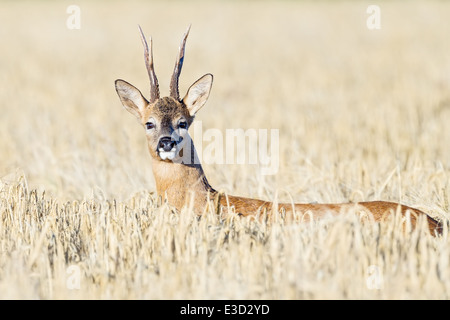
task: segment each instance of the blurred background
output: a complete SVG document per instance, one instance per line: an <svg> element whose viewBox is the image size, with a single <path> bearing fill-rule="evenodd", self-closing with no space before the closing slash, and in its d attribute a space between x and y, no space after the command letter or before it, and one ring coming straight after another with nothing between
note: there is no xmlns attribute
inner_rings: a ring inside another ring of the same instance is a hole
<svg viewBox="0 0 450 320"><path fill-rule="evenodd" d="M277 194L280 198L308 202L327 202L390 199L430 207L443 207L447 197L450 160L448 119L450 111L450 3L443 1L378 1L381 29L370 30L367 25L369 1L72 1L1 1L0 6L0 177L4 183L25 175L30 186L47 192L60 199L111 198L126 199L139 190L155 190L144 133L135 119L123 109L114 89L114 79L121 78L135 85L148 97L149 87L137 25L141 26L147 36L153 36L155 68L163 95L168 94L168 86L180 40L188 25L192 23L180 83L180 93L184 94L190 85L206 72L215 76L210 100L197 115L204 129L263 128L280 130L280 167L276 175L262 176L256 165L205 165L205 170L212 186L236 194L271 199Z"/></svg>

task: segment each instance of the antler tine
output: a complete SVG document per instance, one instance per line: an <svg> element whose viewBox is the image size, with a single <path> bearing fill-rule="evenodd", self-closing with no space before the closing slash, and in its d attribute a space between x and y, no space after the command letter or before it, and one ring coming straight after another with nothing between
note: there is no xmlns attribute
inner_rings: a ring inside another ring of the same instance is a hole
<svg viewBox="0 0 450 320"><path fill-rule="evenodd" d="M150 81L150 103L152 103L159 99L160 94L159 91L159 86L157 78L154 69L153 61L152 44L152 39L150 36L150 51L148 45L143 32L140 26L138 26L140 33L141 39L144 49L144 58Z"/></svg>
<svg viewBox="0 0 450 320"><path fill-rule="evenodd" d="M179 93L178 84L179 76L180 76L184 58L185 46L186 42L191 26L190 24L189 26L183 37L182 41L179 48L179 52L177 58L170 85L170 96L176 99L176 100L180 100Z"/></svg>

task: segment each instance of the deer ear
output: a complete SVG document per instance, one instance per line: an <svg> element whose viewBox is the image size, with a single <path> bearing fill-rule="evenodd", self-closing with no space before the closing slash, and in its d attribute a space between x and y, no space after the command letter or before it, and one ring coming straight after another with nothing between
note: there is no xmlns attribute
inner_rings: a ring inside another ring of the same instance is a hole
<svg viewBox="0 0 450 320"><path fill-rule="evenodd" d="M205 104L209 96L210 92L212 86L213 78L212 74L206 74L195 82L189 89L183 100L184 103L188 109L191 116L194 116L199 109Z"/></svg>
<svg viewBox="0 0 450 320"><path fill-rule="evenodd" d="M115 86L116 90L125 109L134 115L140 120L144 110L147 106L148 102L143 96L141 92L135 87L129 83L123 80L119 79L115 81Z"/></svg>

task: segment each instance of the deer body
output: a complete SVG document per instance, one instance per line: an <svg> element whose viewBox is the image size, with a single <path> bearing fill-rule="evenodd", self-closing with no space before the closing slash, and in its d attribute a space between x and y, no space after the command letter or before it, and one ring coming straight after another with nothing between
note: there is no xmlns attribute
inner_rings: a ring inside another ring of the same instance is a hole
<svg viewBox="0 0 450 320"><path fill-rule="evenodd" d="M326 204L301 204L281 203L277 204L267 201L230 195L222 195L210 186L200 164L195 166L189 166L177 163L153 160L153 169L158 195L179 211L193 201L195 211L199 213L203 212L207 206L209 201L213 201L218 207L219 212L226 213L230 210L242 216L250 216L267 213L270 217L276 211L283 212L286 218L291 219L295 216L303 221L309 221L312 217L316 219L329 215L335 215L348 212L355 212L367 215L375 221L380 221L386 218L390 214L399 211L405 216L409 210L411 222L414 226L419 216L424 215L427 219L430 231L439 231L441 227L438 222L419 210L393 202L377 201L354 203Z"/></svg>
<svg viewBox="0 0 450 320"><path fill-rule="evenodd" d="M139 90L127 82L119 79L115 81L116 90L124 107L138 119L146 131L147 142L152 161L152 167L158 195L179 211L186 205L193 205L195 212L201 215L210 203L214 203L218 212L227 214L231 211L243 216L251 216L264 213L271 217L281 212L288 217L304 220L308 220L312 217L319 218L329 214L335 215L352 210L366 214L376 221L380 221L391 213L399 211L404 215L409 215L411 223L415 225L418 216L425 216L428 222L429 229L433 233L441 228L438 222L419 210L396 203L380 201L355 203L327 204L299 204L283 203L277 204L261 200L221 194L209 184L198 158L188 130L194 119L196 113L206 103L212 86L213 78L212 74L206 74L195 82L188 90L184 98L180 99L178 88L178 80L183 62L185 45L189 30L185 34L181 43L180 48L170 86L170 96L160 98L158 81L154 72L151 42L150 38L150 49L139 26L142 42L144 46L144 55L150 81L150 101L146 100Z"/></svg>

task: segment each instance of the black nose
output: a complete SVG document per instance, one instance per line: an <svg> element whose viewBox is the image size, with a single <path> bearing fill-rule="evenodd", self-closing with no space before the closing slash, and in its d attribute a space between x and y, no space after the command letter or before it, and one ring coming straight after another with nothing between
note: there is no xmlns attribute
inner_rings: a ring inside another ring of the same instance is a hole
<svg viewBox="0 0 450 320"><path fill-rule="evenodd" d="M176 141L172 140L171 137L162 137L159 141L158 145L158 149L162 149L167 152L171 150L171 149L175 147L176 143Z"/></svg>

